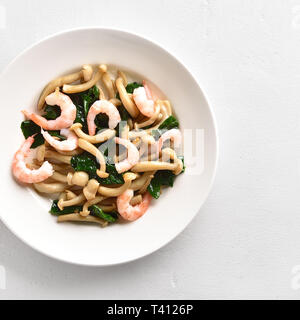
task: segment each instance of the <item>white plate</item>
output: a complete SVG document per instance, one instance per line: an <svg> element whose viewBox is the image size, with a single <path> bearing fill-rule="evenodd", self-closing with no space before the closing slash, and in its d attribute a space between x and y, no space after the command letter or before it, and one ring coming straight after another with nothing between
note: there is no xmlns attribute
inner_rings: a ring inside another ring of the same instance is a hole
<svg viewBox="0 0 300 320"><path fill-rule="evenodd" d="M172 55L156 44L139 36L122 31L99 28L87 28L64 32L53 36L42 41L25 51L12 62L1 75L0 82L1 112L5 119L1 120L0 132L2 139L0 163L1 173L0 177L1 199L1 219L12 232L33 248L51 257L67 262L84 265L99 266L111 265L123 263L143 257L159 249L177 236L193 219L208 196L215 174L218 150L216 128L213 114L203 93L196 81L187 69ZM61 74L77 69L84 63L100 64L105 63L119 66L124 69L131 70L154 82L171 101L183 129L195 129L199 128L204 130L204 169L201 175L187 173L178 177L174 187L166 190L159 200L153 202L148 212L139 220L133 223L112 225L104 229L95 225L69 224L57 224L55 218L48 213L51 203L29 189L19 186L11 176L11 162L13 155L23 140L20 124L23 119L21 109L25 108L34 110L39 94L47 82Z"/></svg>

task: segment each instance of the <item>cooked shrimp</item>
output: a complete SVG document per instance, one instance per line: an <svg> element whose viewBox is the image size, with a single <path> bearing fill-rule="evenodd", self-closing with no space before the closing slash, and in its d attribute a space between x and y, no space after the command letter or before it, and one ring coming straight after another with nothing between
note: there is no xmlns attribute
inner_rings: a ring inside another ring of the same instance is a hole
<svg viewBox="0 0 300 320"><path fill-rule="evenodd" d="M43 130L41 130L41 132L45 140L53 147L57 150L62 151L71 151L75 150L78 146L78 139L76 135L73 131L71 131L68 129L62 129L60 132L61 135L67 137L67 140L61 141L57 140L48 133Z"/></svg>
<svg viewBox="0 0 300 320"><path fill-rule="evenodd" d="M158 142L158 152L160 152L165 141L169 140L169 139L174 142L174 146L178 148L181 144L182 140L182 135L179 129L172 129L170 130L165 132L160 138Z"/></svg>
<svg viewBox="0 0 300 320"><path fill-rule="evenodd" d="M131 206L130 203L134 195L134 191L130 189L128 189L121 195L117 198L117 206L119 214L126 220L130 221L134 221L138 219L145 214L148 209L151 202L152 197L151 196L148 192L146 192L141 203L135 206Z"/></svg>
<svg viewBox="0 0 300 320"><path fill-rule="evenodd" d="M131 169L132 167L138 163L139 159L139 152L135 145L128 140L119 138L115 138L115 142L118 144L120 144L126 147L128 151L128 155L126 159L121 162L115 164L117 172L119 173L122 173L127 171Z"/></svg>
<svg viewBox="0 0 300 320"><path fill-rule="evenodd" d="M22 111L26 117L30 119L45 130L59 130L63 129L68 128L72 125L76 117L76 108L71 99L66 95L57 90L51 94L46 97L46 103L52 106L56 105L60 106L61 110L61 115L55 120L47 120L41 116L33 113L30 113L26 111Z"/></svg>
<svg viewBox="0 0 300 320"><path fill-rule="evenodd" d="M118 124L121 120L121 118L118 110L111 102L104 100L97 100L91 107L88 114L87 119L88 127L89 131L89 135L93 136L96 132L95 117L100 113L106 113L109 118L109 127L110 129L114 129Z"/></svg>
<svg viewBox="0 0 300 320"><path fill-rule="evenodd" d="M153 102L151 92L150 90L144 81L144 86L142 87L136 88L133 93L133 98L140 112L144 115L150 118L154 115L155 111L154 100Z"/></svg>
<svg viewBox="0 0 300 320"><path fill-rule="evenodd" d="M20 148L15 154L13 159L12 168L13 175L21 182L26 183L39 183L49 178L53 173L53 169L52 165L48 162L44 162L42 166L38 169L34 170L28 169L25 162L25 158L27 157L31 147L34 141L34 137L32 136L25 141Z"/></svg>
<svg viewBox="0 0 300 320"><path fill-rule="evenodd" d="M143 80L143 87L144 87L146 92L147 98L154 101L154 99L155 101L154 96L151 89L150 88L150 87L146 81L147 80Z"/></svg>

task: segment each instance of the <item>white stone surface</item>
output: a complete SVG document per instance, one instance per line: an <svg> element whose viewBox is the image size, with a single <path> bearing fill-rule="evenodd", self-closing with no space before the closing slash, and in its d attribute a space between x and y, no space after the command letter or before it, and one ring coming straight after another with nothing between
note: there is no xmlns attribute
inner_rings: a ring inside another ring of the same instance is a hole
<svg viewBox="0 0 300 320"><path fill-rule="evenodd" d="M114 1L92 0L87 1L69 0L40 1L36 0L0 0L0 17L7 16L0 23L0 71L23 49L44 37L65 29L83 26L101 26L122 28L139 33L153 39L178 56L196 76L207 94L216 114L220 138L220 158L218 172L213 190L208 200L190 226L174 241L160 251L134 263L108 268L87 268L65 264L50 259L34 251L22 243L0 223L0 264L6 269L6 290L0 290L0 299L24 298L115 299L178 299L283 298L300 299L297 283L292 287L292 268L300 263L300 129L299 125L300 115L300 0L205 0L201 1L159 0ZM1 111L5 110L0 98Z"/></svg>

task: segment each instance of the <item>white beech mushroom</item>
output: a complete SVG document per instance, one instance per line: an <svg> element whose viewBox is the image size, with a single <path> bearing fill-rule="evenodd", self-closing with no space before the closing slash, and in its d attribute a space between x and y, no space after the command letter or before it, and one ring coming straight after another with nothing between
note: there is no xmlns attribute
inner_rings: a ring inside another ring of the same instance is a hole
<svg viewBox="0 0 300 320"><path fill-rule="evenodd" d="M42 193L51 194L60 193L64 191L67 185L68 184L62 183L36 183L38 184L34 184L34 188L39 192Z"/></svg>
<svg viewBox="0 0 300 320"><path fill-rule="evenodd" d="M89 180L89 176L86 172L82 171L78 171L74 173L68 173L67 178L67 183L71 186L75 185L78 186L85 187L87 184Z"/></svg>
<svg viewBox="0 0 300 320"><path fill-rule="evenodd" d="M91 136L87 134L82 131L82 124L78 123L75 123L71 128L79 138L83 139L93 144L97 144L102 143L114 137L115 137L116 133L115 130L109 129L106 130L94 136Z"/></svg>
<svg viewBox="0 0 300 320"><path fill-rule="evenodd" d="M88 181L88 183L83 190L83 192L85 196L88 201L95 199L99 186L99 182L97 180L93 179L92 179Z"/></svg>
<svg viewBox="0 0 300 320"><path fill-rule="evenodd" d="M58 206L60 210L62 210L66 207L68 207L82 204L85 200L85 195L84 197L83 193L74 198L69 200L60 199L58 202Z"/></svg>
<svg viewBox="0 0 300 320"><path fill-rule="evenodd" d="M98 161L100 165L100 170L97 170L97 175L101 178L106 178L110 175L107 173L106 172L106 163L105 159L103 155L94 145L87 141L81 138L78 141L79 147L84 150L90 153L95 156Z"/></svg>
<svg viewBox="0 0 300 320"><path fill-rule="evenodd" d="M54 92L57 87L60 87L66 84L69 84L77 81L83 78L84 78L85 81L89 81L91 76L91 71L92 67L88 65L83 65L82 70L74 73L57 78L51 81L44 89L39 99L38 104L38 110L40 110L44 107L46 97L53 92Z"/></svg>
<svg viewBox="0 0 300 320"><path fill-rule="evenodd" d="M79 214L75 213L72 214L62 215L58 217L57 221L60 222L70 222L68 221L75 222L87 222L100 224L102 227L106 227L108 224L108 222L96 217L92 216L88 216L84 217Z"/></svg>
<svg viewBox="0 0 300 320"><path fill-rule="evenodd" d="M94 74L92 78L88 81L84 83L80 84L74 85L65 84L63 87L63 92L69 94L78 93L86 91L93 87L93 86L97 84L97 82L101 79L102 73L103 75L104 70L107 70L107 67L103 65L100 65L97 70Z"/></svg>
<svg viewBox="0 0 300 320"><path fill-rule="evenodd" d="M116 81L116 86L120 96L120 98L124 106L129 113L133 118L135 118L139 115L139 111L134 102L132 98L132 97L129 96L124 85L123 79L120 76Z"/></svg>
<svg viewBox="0 0 300 320"><path fill-rule="evenodd" d="M120 195L130 188L132 181L136 179L137 175L133 173L129 172L130 173L125 173L123 177L124 179L124 183L121 187L117 188L113 188L101 186L99 186L98 191L98 193L104 196L109 197L116 197Z"/></svg>

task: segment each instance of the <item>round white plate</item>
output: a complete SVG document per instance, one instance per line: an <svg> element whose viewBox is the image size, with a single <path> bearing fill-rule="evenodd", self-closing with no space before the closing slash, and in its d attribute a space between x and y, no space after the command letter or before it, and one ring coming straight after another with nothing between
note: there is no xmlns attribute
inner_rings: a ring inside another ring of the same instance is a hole
<svg viewBox="0 0 300 320"><path fill-rule="evenodd" d="M156 44L139 36L123 31L99 28L85 28L60 33L38 43L19 55L3 72L0 79L0 90L2 119L0 129L2 139L0 163L1 219L12 232L31 247L51 257L67 262L84 265L99 266L111 265L123 263L143 257L159 249L177 236L193 219L208 196L215 175L218 152L216 126L212 112L202 91L190 72L172 55ZM29 188L24 188L16 183L11 174L11 161L14 154L24 139L19 126L23 120L21 109L35 110L38 97L44 86L51 80L59 75L75 70L85 63L95 64L104 63L119 66L124 70L131 70L155 83L167 97L171 100L182 129L202 129L204 140L200 148L203 155L203 170L195 174L189 167L187 173L178 177L173 188L167 188L159 200L153 200L151 207L143 217L134 223L115 224L103 229L97 225L74 224L68 223L58 224L55 217L49 215L50 201L36 194Z"/></svg>

